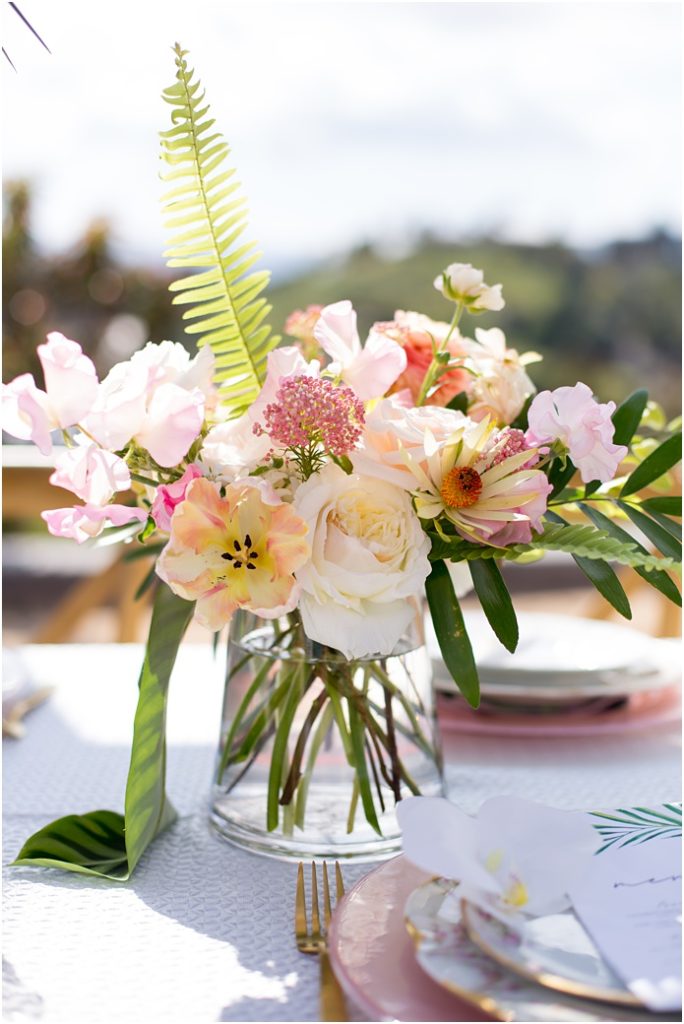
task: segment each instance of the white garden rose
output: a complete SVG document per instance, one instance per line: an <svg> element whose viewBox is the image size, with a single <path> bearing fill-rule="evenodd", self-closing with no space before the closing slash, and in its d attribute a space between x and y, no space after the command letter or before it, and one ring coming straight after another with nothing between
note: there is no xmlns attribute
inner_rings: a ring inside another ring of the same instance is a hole
<svg viewBox="0 0 684 1024"><path fill-rule="evenodd" d="M308 523L312 557L296 574L302 591L299 605L306 634L310 639L337 649L349 659L389 655L415 615L415 600L422 592L425 580L430 571L428 556L430 544L413 509L410 497L406 491L387 482L356 474L348 475L336 465L330 464L298 488L294 503L297 513Z"/></svg>

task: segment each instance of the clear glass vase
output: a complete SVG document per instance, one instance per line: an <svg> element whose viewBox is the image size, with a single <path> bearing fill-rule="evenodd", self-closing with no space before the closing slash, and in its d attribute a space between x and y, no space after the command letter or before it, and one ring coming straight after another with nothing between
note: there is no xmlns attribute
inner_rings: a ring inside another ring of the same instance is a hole
<svg viewBox="0 0 684 1024"><path fill-rule="evenodd" d="M298 613L268 622L241 611L231 622L221 733L212 797L211 821L221 835L237 845L280 858L326 857L374 860L390 856L400 850L400 835L395 812L396 803L407 794L440 795L442 791L442 762L433 701L431 664L424 643L422 618L418 608L412 625L390 656L349 661L339 652L307 640Z"/></svg>

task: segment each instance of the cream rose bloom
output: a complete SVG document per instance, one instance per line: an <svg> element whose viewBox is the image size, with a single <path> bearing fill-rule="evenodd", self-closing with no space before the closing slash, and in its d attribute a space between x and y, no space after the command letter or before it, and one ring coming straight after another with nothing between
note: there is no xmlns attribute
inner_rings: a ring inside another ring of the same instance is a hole
<svg viewBox="0 0 684 1024"><path fill-rule="evenodd" d="M416 608L413 600L420 594L430 569L428 558L430 544L413 509L410 497L404 490L384 481L356 474L348 475L332 463L298 487L294 502L296 512L308 524L312 557L296 574L301 589L300 608L307 637L339 650L349 659L389 655L412 619Z"/></svg>

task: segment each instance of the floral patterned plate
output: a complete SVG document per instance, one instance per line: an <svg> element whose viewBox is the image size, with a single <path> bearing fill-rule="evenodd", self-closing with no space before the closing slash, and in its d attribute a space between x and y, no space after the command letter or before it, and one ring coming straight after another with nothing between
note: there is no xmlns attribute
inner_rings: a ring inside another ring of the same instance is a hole
<svg viewBox="0 0 684 1024"><path fill-rule="evenodd" d="M429 977L457 996L488 1012L497 1020L533 1022L561 1022L680 1020L680 1015L652 1015L640 1006L611 1005L593 1000L578 998L554 992L511 972L472 943L462 921L459 904L452 894L457 883L444 880L432 880L411 893L405 909L407 927L415 945L417 962Z"/></svg>

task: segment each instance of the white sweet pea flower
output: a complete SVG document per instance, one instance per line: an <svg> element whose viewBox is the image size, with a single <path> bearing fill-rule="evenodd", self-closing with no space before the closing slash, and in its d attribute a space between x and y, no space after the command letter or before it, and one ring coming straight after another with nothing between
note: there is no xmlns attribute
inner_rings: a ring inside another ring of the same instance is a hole
<svg viewBox="0 0 684 1024"><path fill-rule="evenodd" d="M562 811L516 797L498 797L486 801L474 819L444 798L414 797L401 801L397 808L405 856L423 870L460 882L456 897L465 898L504 920L518 914L536 916L558 913L569 907L567 894L575 882L588 868L596 847L596 834L584 812Z"/></svg>
<svg viewBox="0 0 684 1024"><path fill-rule="evenodd" d="M526 353L522 356L515 350L507 347L504 332L498 328L484 330L476 327L475 334L477 341L468 343L468 365L473 373L470 393L469 416L477 421L489 416L500 425L507 425L513 422L522 409L527 398L534 394L536 389L524 366L540 358L536 353Z"/></svg>
<svg viewBox="0 0 684 1024"><path fill-rule="evenodd" d="M151 391L160 385L166 383L174 383L186 390L191 390L197 386L208 400L213 394L214 353L209 345L203 345L193 359L182 344L169 341L163 341L157 344L149 342L139 351L132 355L130 364L137 368L143 368L147 373L147 388Z"/></svg>
<svg viewBox="0 0 684 1024"><path fill-rule="evenodd" d="M434 287L444 295L449 300L463 303L471 312L498 311L504 308L505 303L502 294L502 284L490 286L485 283L483 271L475 268L470 264L452 263L434 281Z"/></svg>
<svg viewBox="0 0 684 1024"><path fill-rule="evenodd" d="M356 395L364 401L383 396L405 369L407 364L406 354L401 345L383 333L371 331L365 344L362 348L356 324L356 314L349 299L324 307L314 328L314 337L332 360L329 370L352 388Z"/></svg>

